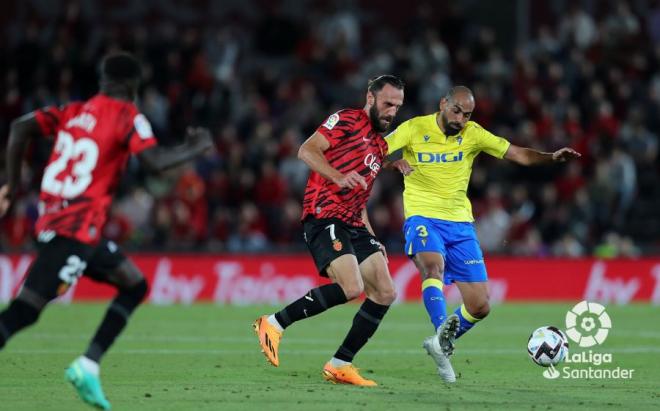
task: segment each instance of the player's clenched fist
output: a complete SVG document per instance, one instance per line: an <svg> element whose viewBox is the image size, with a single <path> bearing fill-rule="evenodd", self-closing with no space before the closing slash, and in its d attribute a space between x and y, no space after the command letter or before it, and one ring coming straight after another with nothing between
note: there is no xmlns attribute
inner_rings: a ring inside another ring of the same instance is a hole
<svg viewBox="0 0 660 411"><path fill-rule="evenodd" d="M342 188L350 188L352 189L359 185L365 190L368 188L366 181L360 174L355 171L352 171L340 177L332 180L333 182Z"/></svg>

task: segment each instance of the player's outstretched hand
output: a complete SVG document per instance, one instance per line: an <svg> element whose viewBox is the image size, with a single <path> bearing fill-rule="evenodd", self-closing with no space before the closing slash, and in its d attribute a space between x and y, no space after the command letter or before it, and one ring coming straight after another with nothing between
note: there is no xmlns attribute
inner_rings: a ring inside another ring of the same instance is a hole
<svg viewBox="0 0 660 411"><path fill-rule="evenodd" d="M340 178L335 179L333 182L342 188L348 188L352 189L359 185L365 190L368 188L366 181L360 174L355 171L351 171Z"/></svg>
<svg viewBox="0 0 660 411"><path fill-rule="evenodd" d="M0 217L2 217L6 214L9 209L11 205L11 201L9 193L9 186L7 185L3 185L0 189Z"/></svg>
<svg viewBox="0 0 660 411"><path fill-rule="evenodd" d="M553 161L558 162L564 162L568 160L581 157L581 154L574 150L570 148L565 147L556 151L552 155Z"/></svg>
<svg viewBox="0 0 660 411"><path fill-rule="evenodd" d="M400 172L405 176L411 174L414 170L410 164L404 159L401 159L391 162L391 166Z"/></svg>
<svg viewBox="0 0 660 411"><path fill-rule="evenodd" d="M188 144L198 149L203 152L213 147L214 144L211 135L210 131L206 128L200 127L188 127L186 131L186 140Z"/></svg>

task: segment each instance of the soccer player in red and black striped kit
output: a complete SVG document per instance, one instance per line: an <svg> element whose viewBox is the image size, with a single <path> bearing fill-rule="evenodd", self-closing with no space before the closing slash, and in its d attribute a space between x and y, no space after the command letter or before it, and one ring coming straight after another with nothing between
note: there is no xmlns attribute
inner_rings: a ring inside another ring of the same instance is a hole
<svg viewBox="0 0 660 411"><path fill-rule="evenodd" d="M383 164L388 149L382 134L387 131L404 100L404 84L399 78L391 75L383 75L369 81L364 109L344 109L330 116L300 148L299 157L312 169L305 192L302 218L305 240L320 274L331 279L333 283L315 288L277 313L263 316L255 321L254 327L267 360L274 366L279 366L278 349L283 330L295 322L318 314L332 307L357 298L365 291L366 298L353 320L352 326L340 347L323 369L324 378L332 382L368 386L378 385L373 381L363 378L352 364L353 358L374 333L396 296L395 288L388 269L385 249L376 238L368 220L366 205L375 179Z"/></svg>
<svg viewBox="0 0 660 411"><path fill-rule="evenodd" d="M130 156L135 154L149 170L158 171L175 166L191 159L212 147L210 133L205 128L189 129L184 143L176 147L166 148L158 146L149 123L135 105L141 75L139 62L129 54L119 53L107 57L102 62L100 92L87 101L71 103L61 107L48 107L25 115L12 123L7 151L7 184L0 189L0 218L6 213L18 192L22 160L30 139L54 136L54 147L42 177L38 220L36 224L38 255L28 271L20 293L0 315L0 350L14 334L36 322L47 303L63 293L83 275L115 287L118 292L84 354L72 362L65 372L65 376L74 386L83 400L101 409L111 409L101 387L98 362L124 328L130 315L147 294L147 284L142 273L118 248L116 244L100 237L119 180Z"/></svg>

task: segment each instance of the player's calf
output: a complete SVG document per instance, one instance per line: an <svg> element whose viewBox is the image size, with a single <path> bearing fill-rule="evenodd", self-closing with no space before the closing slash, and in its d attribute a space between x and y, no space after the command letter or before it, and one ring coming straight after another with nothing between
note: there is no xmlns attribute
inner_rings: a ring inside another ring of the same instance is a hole
<svg viewBox="0 0 660 411"><path fill-rule="evenodd" d="M338 350L324 368L324 379L336 383L344 383L371 386L377 384L373 381L363 379L352 365L352 361L355 356L374 334L389 308L396 298L396 291L392 282L379 282L377 289L372 285L367 288L367 297L354 317L352 326Z"/></svg>
<svg viewBox="0 0 660 411"><path fill-rule="evenodd" d="M276 327L279 326L283 330L295 322L321 313L330 308L347 302L348 298L344 290L339 284L334 283L325 285L312 289L302 297L293 302L277 313L273 315L277 322Z"/></svg>
<svg viewBox="0 0 660 411"><path fill-rule="evenodd" d="M443 284L441 280L434 278L428 278L422 282L422 295L425 308L433 325L435 330L437 331L445 320L446 318L446 304L443 291Z"/></svg>
<svg viewBox="0 0 660 411"><path fill-rule="evenodd" d="M85 354L87 358L98 363L102 357L125 327L130 316L137 306L141 303L148 293L148 286L143 277L138 283L126 288L120 289L119 293L110 305Z"/></svg>
<svg viewBox="0 0 660 411"><path fill-rule="evenodd" d="M464 304L457 308L454 313L459 319L460 325L456 334L456 338L460 337L471 329L479 322L489 314L490 310L487 303L481 310L475 310L472 312L466 308L466 305Z"/></svg>
<svg viewBox="0 0 660 411"><path fill-rule="evenodd" d="M458 316L460 322L460 326L457 333L456 338L459 338L471 329L489 314L490 310L487 282L456 282L461 293L464 303L453 312Z"/></svg>
<svg viewBox="0 0 660 411"><path fill-rule="evenodd" d="M367 297L354 317L352 326L342 344L337 351L331 361L334 366L342 366L351 363L354 357L373 335L377 329L380 323L389 309L389 305L378 304Z"/></svg>
<svg viewBox="0 0 660 411"><path fill-rule="evenodd" d="M43 307L43 305L38 307L22 298L18 298L14 299L4 312L0 313L0 348L1 350L10 338L19 331L37 322Z"/></svg>
<svg viewBox="0 0 660 411"><path fill-rule="evenodd" d="M422 279L422 297L425 308L434 327L434 330L438 330L447 317L446 306L443 290L444 259L439 252L420 252L414 256L413 260L421 275Z"/></svg>

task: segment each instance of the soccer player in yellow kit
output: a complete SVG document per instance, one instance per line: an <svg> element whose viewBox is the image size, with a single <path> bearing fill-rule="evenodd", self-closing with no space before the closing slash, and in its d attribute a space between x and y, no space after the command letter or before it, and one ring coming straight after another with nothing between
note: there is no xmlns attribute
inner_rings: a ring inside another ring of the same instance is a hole
<svg viewBox="0 0 660 411"><path fill-rule="evenodd" d="M514 145L505 139L492 134L473 121L469 121L475 107L474 95L466 86L455 86L442 99L437 113L413 118L403 123L385 139L388 145L388 155L403 149L403 158L392 165L404 174L405 251L416 265L422 277L422 291L425 307L436 330L436 334L424 340L424 347L436 362L440 377L446 382L455 382L455 375L449 359L453 351L454 341L487 316L490 311L486 270L483 256L473 223L474 219L467 193L473 162L477 155L483 151L497 158L510 160L522 165L533 165L564 161L581 156L571 148L563 148L553 153L547 153ZM443 284L456 283L464 303L447 318Z"/></svg>

